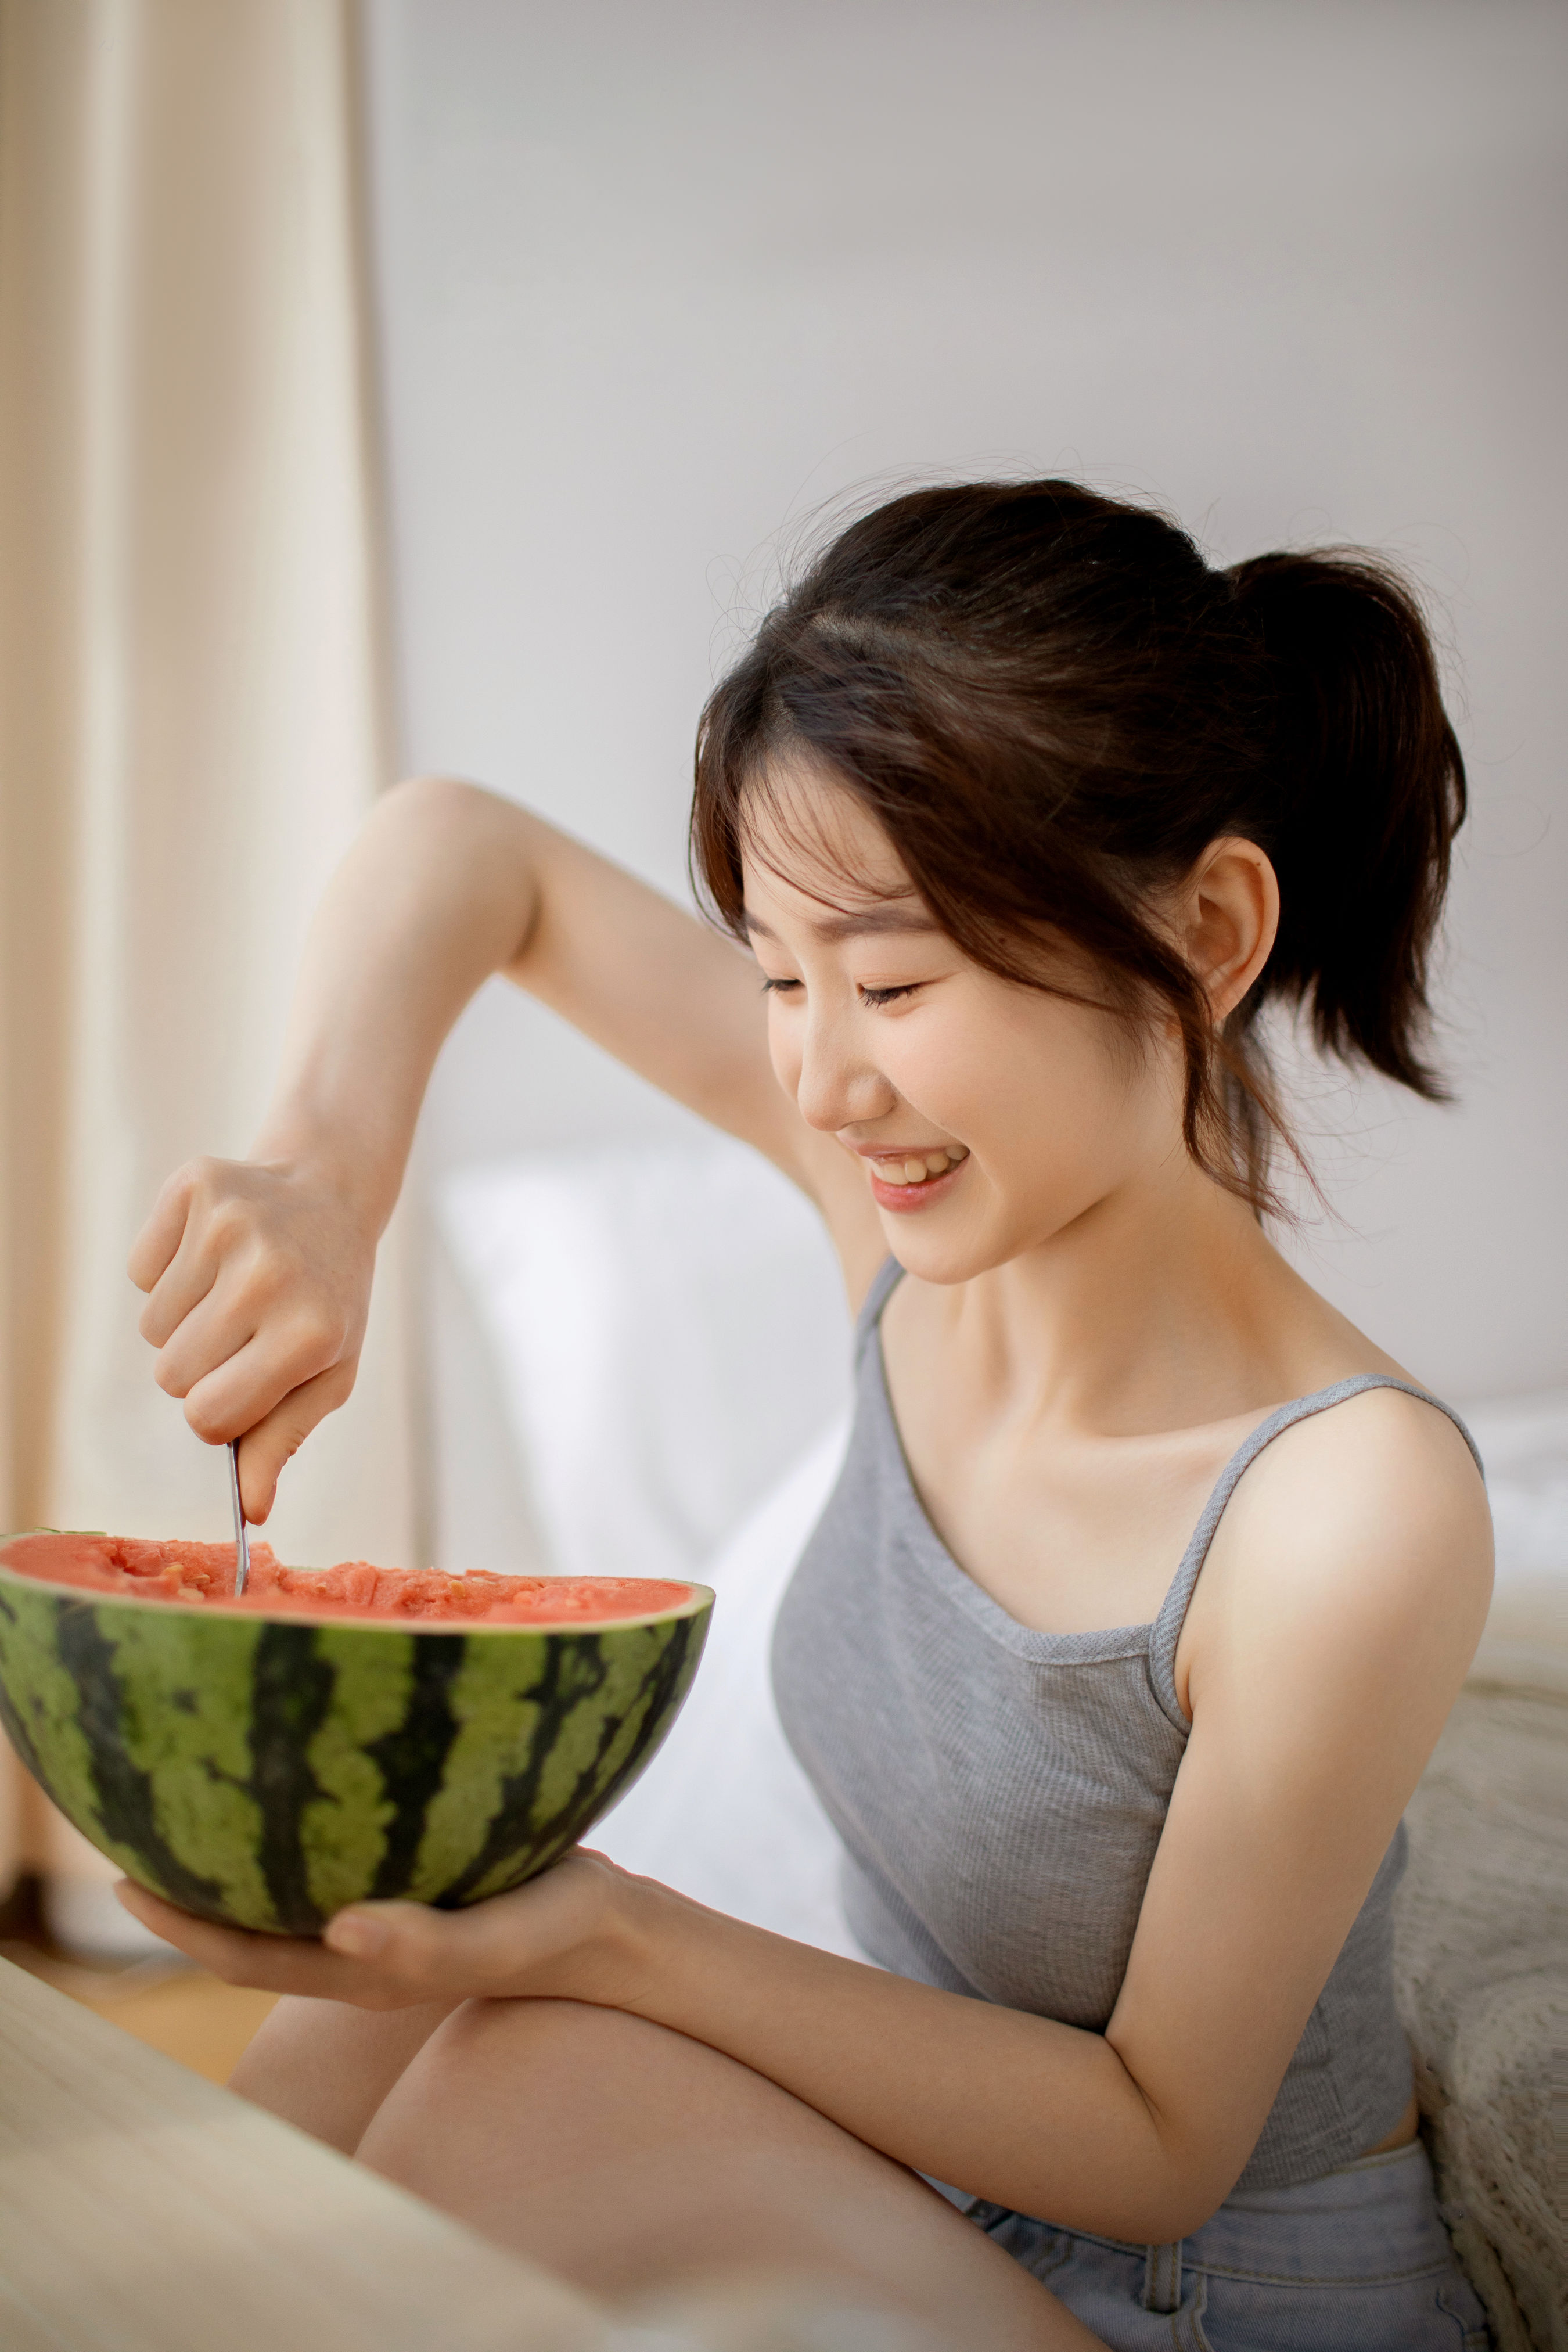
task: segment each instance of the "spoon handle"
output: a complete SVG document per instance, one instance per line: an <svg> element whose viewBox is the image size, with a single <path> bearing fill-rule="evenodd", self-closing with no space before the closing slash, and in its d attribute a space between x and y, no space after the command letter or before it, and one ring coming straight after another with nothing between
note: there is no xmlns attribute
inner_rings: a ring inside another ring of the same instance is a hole
<svg viewBox="0 0 1568 2352"><path fill-rule="evenodd" d="M238 1599L244 1595L249 1570L248 1537L241 1494L238 1464L238 1440L230 1443L227 1448L235 1528L236 1559L235 1597Z"/></svg>

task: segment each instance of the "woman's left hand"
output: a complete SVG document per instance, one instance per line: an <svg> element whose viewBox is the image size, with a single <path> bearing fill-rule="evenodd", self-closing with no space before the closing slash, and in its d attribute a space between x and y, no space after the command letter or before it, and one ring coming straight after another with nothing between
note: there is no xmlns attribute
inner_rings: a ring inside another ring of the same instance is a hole
<svg viewBox="0 0 1568 2352"><path fill-rule="evenodd" d="M616 2007L633 1974L632 1916L638 1891L647 1886L596 1853L578 1847L533 1882L462 1910L441 1911L407 1900L355 1903L334 1916L319 1941L237 1929L198 1919L125 1879L115 1889L126 1910L210 1972L229 1983L382 2010L473 1997L568 1997Z"/></svg>

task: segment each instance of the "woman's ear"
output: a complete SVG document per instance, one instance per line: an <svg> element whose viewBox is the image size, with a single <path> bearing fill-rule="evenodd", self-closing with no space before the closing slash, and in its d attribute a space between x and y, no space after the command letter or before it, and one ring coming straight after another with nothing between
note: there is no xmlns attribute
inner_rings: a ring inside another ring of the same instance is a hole
<svg viewBox="0 0 1568 2352"><path fill-rule="evenodd" d="M1216 1025L1240 1003L1263 970L1275 941L1279 919L1279 888L1271 861L1256 844L1237 836L1223 836L1208 845L1177 896L1175 920L1181 949L1209 997L1212 1017Z"/></svg>

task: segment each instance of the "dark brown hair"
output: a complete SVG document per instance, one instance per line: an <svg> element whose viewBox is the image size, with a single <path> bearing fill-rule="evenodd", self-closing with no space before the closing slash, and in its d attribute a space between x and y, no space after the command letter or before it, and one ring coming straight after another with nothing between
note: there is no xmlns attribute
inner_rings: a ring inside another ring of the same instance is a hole
<svg viewBox="0 0 1568 2352"><path fill-rule="evenodd" d="M1436 1098L1445 1091L1427 1057L1427 961L1467 794L1462 757L1442 703L1433 649L1412 591L1387 563L1361 551L1269 554L1216 572L1168 519L1061 480L931 488L899 497L844 529L766 618L747 651L710 696L699 730L690 856L700 891L725 927L740 933L744 802L775 752L805 753L876 815L936 920L975 962L1015 982L1054 988L1042 950L1064 938L1090 953L1119 1010L1133 1021L1161 1003L1179 1023L1186 1062L1184 1133L1193 1158L1221 1183L1267 1208L1269 1139L1284 1132L1254 1024L1271 1000L1308 1008L1320 1046ZM1185 877L1212 841L1227 834L1255 841L1277 868L1283 908L1276 947L1247 998L1216 1028L1196 978L1149 915L1148 892Z"/></svg>

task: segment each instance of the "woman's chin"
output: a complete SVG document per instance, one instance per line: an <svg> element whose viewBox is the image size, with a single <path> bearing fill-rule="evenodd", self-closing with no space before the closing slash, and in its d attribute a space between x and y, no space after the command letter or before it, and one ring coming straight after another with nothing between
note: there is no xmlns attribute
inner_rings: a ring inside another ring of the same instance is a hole
<svg viewBox="0 0 1568 2352"><path fill-rule="evenodd" d="M1017 1247L1003 1241L995 1232L960 1216L925 1217L889 1214L881 1220L888 1250L907 1273L920 1281L944 1287L961 1284L987 1273L1018 1254Z"/></svg>

